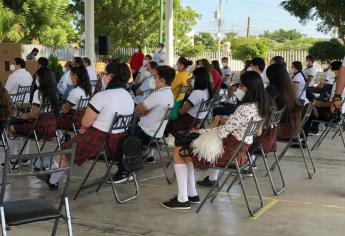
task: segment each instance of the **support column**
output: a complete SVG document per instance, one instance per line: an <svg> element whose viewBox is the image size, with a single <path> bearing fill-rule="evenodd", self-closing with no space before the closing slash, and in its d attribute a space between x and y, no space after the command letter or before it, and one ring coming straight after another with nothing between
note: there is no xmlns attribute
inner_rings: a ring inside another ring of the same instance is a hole
<svg viewBox="0 0 345 236"><path fill-rule="evenodd" d="M95 36L94 17L94 0L85 0L85 56L90 58L91 61L93 66L95 67L96 58L95 53Z"/></svg>
<svg viewBox="0 0 345 236"><path fill-rule="evenodd" d="M174 43L173 26L174 28L173 21L173 0L166 0L166 14L165 18L166 36L166 64L170 66L172 66L174 63Z"/></svg>

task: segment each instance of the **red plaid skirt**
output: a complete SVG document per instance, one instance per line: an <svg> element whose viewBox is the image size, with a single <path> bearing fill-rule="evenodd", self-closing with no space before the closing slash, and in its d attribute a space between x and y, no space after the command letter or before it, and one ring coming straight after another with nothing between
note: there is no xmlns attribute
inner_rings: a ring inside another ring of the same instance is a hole
<svg viewBox="0 0 345 236"><path fill-rule="evenodd" d="M56 120L55 116L51 115L46 115L40 117L36 126L35 130L37 135L39 139L42 139L48 141L56 137L56 128L57 130ZM33 121L29 121L24 123L14 125L15 130L17 134L26 135L28 135L31 130L33 126Z"/></svg>
<svg viewBox="0 0 345 236"><path fill-rule="evenodd" d="M67 149L71 148L72 144L75 143L77 144L75 158L75 163L80 166L82 164L90 157L95 157L101 152L107 133L99 130L91 126L84 134L79 134L67 142L61 145L61 149ZM116 160L120 158L122 154L122 146L123 142L128 135L124 133L119 134L113 134L109 136L107 150L109 150L107 157L110 159L114 159Z"/></svg>
<svg viewBox="0 0 345 236"><path fill-rule="evenodd" d="M225 153L222 158L218 159L216 163L212 164L203 160L198 160L198 156L192 156L193 163L195 168L200 169L205 169L217 167L224 167L228 162L236 150L238 146L241 142L237 140L234 136L230 135L227 138L223 139L223 146ZM247 152L250 145L244 144L240 150L236 158L237 162L238 160L238 165L241 166L247 163L248 159L246 152Z"/></svg>
<svg viewBox="0 0 345 236"><path fill-rule="evenodd" d="M187 113L178 118L177 120L169 122L165 131L166 136L167 135L170 133L174 133L178 131L182 131L190 129L190 125L191 125L195 118L190 115ZM198 124L199 124L201 120L199 119L197 119L194 125L195 128Z"/></svg>
<svg viewBox="0 0 345 236"><path fill-rule="evenodd" d="M259 137L259 141L265 153L267 153L276 152L277 148L277 142L278 128L270 128L268 132L263 135Z"/></svg>
<svg viewBox="0 0 345 236"><path fill-rule="evenodd" d="M71 110L69 113L65 114L60 114L58 118L57 116L57 128L60 129L69 129L72 127L72 123L73 121L77 129L80 129L81 125L81 120L83 116L84 112L85 111L78 111L76 117L75 115L76 111L75 110Z"/></svg>

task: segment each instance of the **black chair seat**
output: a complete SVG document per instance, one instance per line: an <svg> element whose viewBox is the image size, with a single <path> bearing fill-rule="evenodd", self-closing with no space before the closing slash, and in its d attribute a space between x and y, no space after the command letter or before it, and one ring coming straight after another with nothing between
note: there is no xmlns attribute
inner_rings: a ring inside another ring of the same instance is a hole
<svg viewBox="0 0 345 236"><path fill-rule="evenodd" d="M26 224L39 221L44 221L54 219L61 217L61 215L55 207L45 199L20 199L13 201L8 201L4 202L4 210L5 214L6 222L9 226L14 226L19 225Z"/></svg>

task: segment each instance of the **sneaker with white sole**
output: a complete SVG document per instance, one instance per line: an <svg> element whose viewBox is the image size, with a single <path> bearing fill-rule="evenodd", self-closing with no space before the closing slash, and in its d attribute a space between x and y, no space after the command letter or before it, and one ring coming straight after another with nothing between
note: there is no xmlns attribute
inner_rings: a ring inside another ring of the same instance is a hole
<svg viewBox="0 0 345 236"><path fill-rule="evenodd" d="M200 197L197 195L192 197L188 196L188 197L189 202L192 204L198 204L202 201L200 201Z"/></svg>
<svg viewBox="0 0 345 236"><path fill-rule="evenodd" d="M110 178L107 179L107 183L111 184L111 180L113 183L117 184L122 183L129 181L132 181L133 179L133 174L135 177L135 173L131 174L126 172L119 171L114 175L112 176L112 180L108 179Z"/></svg>
<svg viewBox="0 0 345 236"><path fill-rule="evenodd" d="M176 196L168 201L162 203L162 205L164 208L173 209L186 210L191 209L190 203L189 201L183 202L179 202L177 196Z"/></svg>

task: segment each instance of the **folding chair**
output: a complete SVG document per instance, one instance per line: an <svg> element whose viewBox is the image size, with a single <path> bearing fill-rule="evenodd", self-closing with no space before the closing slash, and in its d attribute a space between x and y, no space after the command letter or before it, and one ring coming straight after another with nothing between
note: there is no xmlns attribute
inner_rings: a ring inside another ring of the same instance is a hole
<svg viewBox="0 0 345 236"><path fill-rule="evenodd" d="M18 88L16 94L11 94L10 97L15 110L17 116L22 112L24 111L24 106L25 96L26 98L27 94L30 94L31 86L20 86L20 84ZM30 104L29 107L30 109Z"/></svg>
<svg viewBox="0 0 345 236"><path fill-rule="evenodd" d="M150 153L151 150L155 148L158 149L158 152L162 168L164 172L168 184L172 184L174 181L174 170L172 170L173 174L173 178L169 178L167 168L170 166L174 167L173 166L172 158L170 156L169 149L168 151L168 146L164 137L158 138L157 135L163 124L168 122L170 116L171 108L167 107L166 112L165 112L160 124L151 139L147 146L144 148L144 152L146 155ZM161 144L163 144L169 161L167 164L164 162L163 157L161 151ZM163 143L158 142L161 138L163 141Z"/></svg>
<svg viewBox="0 0 345 236"><path fill-rule="evenodd" d="M308 154L306 157L305 152L302 143L302 138L306 141L306 136L303 129L304 126L307 122L313 110L313 105L309 104L306 110L302 119L301 126L292 136L283 149L279 155L278 158L279 162L282 159L290 147L294 139L297 139L302 155L303 161L304 161L308 176L311 180L316 173L316 169L312 156L308 143L305 141L306 146ZM270 171L273 171L277 164L276 162L271 166ZM309 166L307 156L308 156L311 167Z"/></svg>
<svg viewBox="0 0 345 236"><path fill-rule="evenodd" d="M73 236L72 229L71 216L69 208L69 203L67 195L69 188L71 173L71 168L74 162L75 154L75 146L71 149L62 151L36 154L22 155L10 155L9 150L6 150L5 165L2 176L2 180L0 200L0 214L2 229L2 235L7 236L7 228L11 226L17 226L42 221L55 220L51 236L56 234L60 218L63 218L66 222L69 236ZM58 206L56 206L45 198L39 197L29 199L27 194L31 191L25 193L25 198L5 200L6 186L6 180L9 178L14 178L38 176L56 173L57 172L64 172L67 176L65 183ZM54 156L61 156L64 155L71 155L71 163L66 167L61 167L54 169L52 167ZM49 167L33 172L33 163L35 159L40 159L50 163ZM17 170L10 170L8 167L10 162L20 161L18 160L27 160L29 163L29 168L20 164Z"/></svg>
<svg viewBox="0 0 345 236"><path fill-rule="evenodd" d="M215 184L211 188L206 196L201 203L196 212L198 214L208 199L211 198L210 200L211 204L228 181L232 175L232 171L227 171L230 169L229 168L234 165L236 169L236 175L229 186L226 191L229 192L232 187L238 178L240 180L240 184L247 207L248 210L251 216L255 216L256 213L262 208L264 204L263 199L261 192L254 169L253 169L251 160L248 151L246 154L248 157L248 163L240 167L239 166L236 158L239 152L243 148L244 142L247 137L251 137L255 138L258 131L263 121L253 121L252 118L247 127L241 142L237 147L235 151L228 162L224 168L219 168L220 170L219 176ZM244 169L249 167L251 169L253 176L254 181L260 204L260 206L254 210L251 206L249 202L248 195L243 181L244 177L241 172ZM224 181L221 183L223 177L225 177ZM227 152L231 150L227 150Z"/></svg>
<svg viewBox="0 0 345 236"><path fill-rule="evenodd" d="M84 112L87 107L90 100L89 98L83 98L81 97L79 101L78 105L73 117L73 121L71 125L74 133L76 136L78 132L77 133L76 123L79 117L80 113Z"/></svg>
<svg viewBox="0 0 345 236"><path fill-rule="evenodd" d="M344 130L345 118L345 114L340 114L340 116L336 116L336 114L330 121L314 120L316 122L323 123L325 124L325 128L321 134L315 142L311 149L311 151L312 151L319 147L323 141L325 139L332 129L335 129L335 133L332 137L333 140L339 133L340 138L341 137L344 147L345 147L345 142L343 134Z"/></svg>
<svg viewBox="0 0 345 236"><path fill-rule="evenodd" d="M212 109L213 109L214 101L215 100L211 99L206 101L202 100L201 102L196 116L193 121L189 127L189 131L190 130L194 128L198 129L204 127L204 124L208 117ZM204 112L207 113L207 114L204 119L201 120L199 124L195 124L197 123L199 114Z"/></svg>
<svg viewBox="0 0 345 236"><path fill-rule="evenodd" d="M75 201L82 190L86 189L98 184L96 191L97 192L99 191L102 185L106 182L107 178L112 179L112 175L111 171L112 167L116 162L113 160L109 160L107 156L108 151L107 148L107 141L109 136L111 135L112 131L121 129L127 132L133 125L134 118L134 114L129 115L125 116L115 114L113 120L103 144L102 150L96 157L87 173L80 186L74 198ZM103 155L107 170L105 174L101 179L94 182L88 185L85 185L88 179L101 155ZM116 188L116 184L111 181L112 190L115 200L119 203L124 203L136 198L139 194L139 189L135 173L130 173L128 179L132 176L135 189L135 194L125 198L120 197Z"/></svg>
<svg viewBox="0 0 345 236"><path fill-rule="evenodd" d="M280 162L277 156L276 152L273 152L275 162L278 168L279 175L282 185L283 186L279 189L276 188L272 177L270 169L267 162L267 154L264 150L261 143L259 141L258 143L253 145L253 151L257 148L259 148L262 157L264 162L265 168L267 172L266 176L268 176L272 189L274 194L278 196L280 194L286 189L285 186L285 180L281 169ZM272 111L271 115L266 125L266 129L262 135L264 138L268 132L273 130L277 128L282 118L285 109L283 109L279 111ZM257 160L254 160L254 164L255 162Z"/></svg>
<svg viewBox="0 0 345 236"><path fill-rule="evenodd" d="M187 86L180 86L177 97L175 98L178 98L181 94L185 94L189 91L189 87Z"/></svg>

